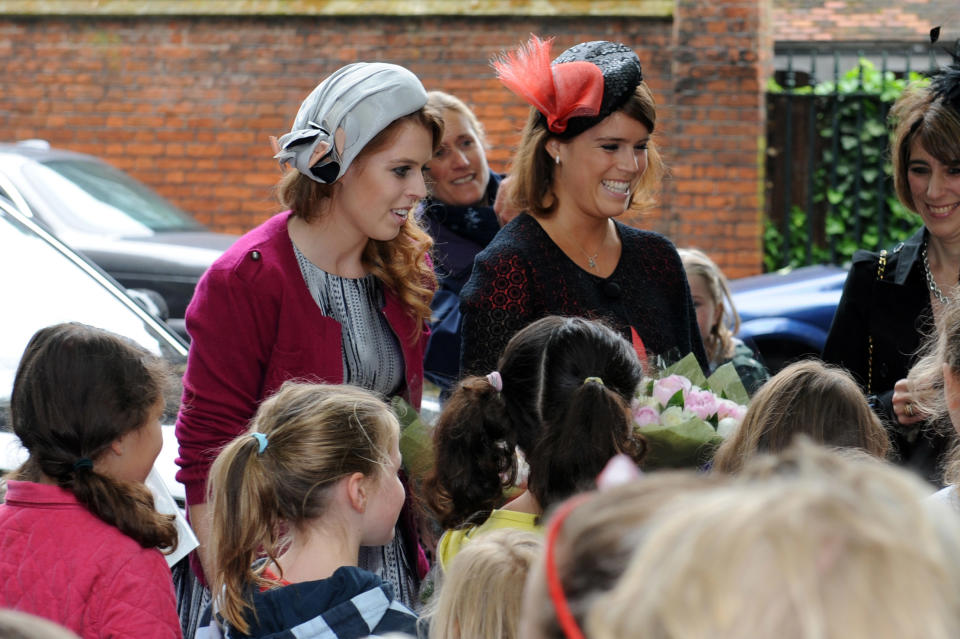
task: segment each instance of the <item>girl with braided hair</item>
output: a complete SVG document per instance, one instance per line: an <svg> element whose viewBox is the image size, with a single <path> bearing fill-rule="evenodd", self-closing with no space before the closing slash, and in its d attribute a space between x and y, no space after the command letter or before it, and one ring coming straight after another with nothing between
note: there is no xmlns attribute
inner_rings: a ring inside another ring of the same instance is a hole
<svg viewBox="0 0 960 639"><path fill-rule="evenodd" d="M164 362L129 341L101 329L73 323L42 328L30 339L17 370L11 397L12 428L30 455L23 465L8 476L6 497L0 512L0 606L38 615L67 627L84 638L115 637L179 638L181 634L170 571L159 548L173 548L178 540L173 516L157 512L145 481L162 446L161 418L165 404L163 394L168 377Z"/></svg>

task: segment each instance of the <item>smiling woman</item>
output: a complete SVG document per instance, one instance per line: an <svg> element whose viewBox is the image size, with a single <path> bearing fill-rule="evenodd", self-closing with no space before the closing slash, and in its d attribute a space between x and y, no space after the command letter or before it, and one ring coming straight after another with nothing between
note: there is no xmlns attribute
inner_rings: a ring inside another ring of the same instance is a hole
<svg viewBox="0 0 960 639"><path fill-rule="evenodd" d="M577 44L550 62L550 42L533 38L527 46L495 63L501 82L533 106L511 169L513 204L523 212L502 230L477 258L472 276L462 291L463 331L462 373L483 374L492 369L507 342L518 330L545 315L579 316L604 319L640 350L673 359L693 351L703 367L707 364L683 267L673 245L665 237L616 222L615 218L631 209L642 209L651 203L664 169L652 138L656 121L655 101L643 78L638 57L623 44L601 41Z"/></svg>
<svg viewBox="0 0 960 639"><path fill-rule="evenodd" d="M192 342L184 383L183 406L176 425L180 451L178 479L185 484L190 515L202 543L209 538L205 486L212 459L208 451L217 450L246 428L258 405L288 380L296 378L362 387L387 397L401 396L419 408L422 390L425 337L435 279L427 254L432 243L410 212L426 193L422 170L443 136L439 116L426 106L426 92L417 77L403 67L381 63L355 63L342 68L321 83L303 102L290 132L280 138L275 158L295 169L287 172L276 189L281 203L287 209L245 235L202 277L185 319ZM389 579L402 602L414 604L418 582L426 570L412 510L405 508L394 541L361 551L360 565Z"/></svg>
<svg viewBox="0 0 960 639"><path fill-rule="evenodd" d="M444 389L448 389L458 377L460 364L461 320L459 305L460 292L471 274L475 257L493 239L500 227L493 205L498 193L501 176L489 170L485 156L483 128L473 112L458 97L439 91L430 91L427 103L441 113L444 121L444 138L427 166L430 195L419 207L428 231L435 242L433 256L439 284L432 306L433 314L430 339L425 358L425 377Z"/></svg>
<svg viewBox="0 0 960 639"><path fill-rule="evenodd" d="M890 430L898 460L934 483L939 483L941 462L948 445L948 437L927 425L927 416L917 409L911 382L905 377L915 361L923 335L932 333L950 294L956 290L960 268L960 90L960 61L956 60L929 83L909 87L890 110L895 127L891 152L896 193L903 204L921 217L924 226L909 239L889 251L856 253L823 352L824 360L847 367L872 400L873 406Z"/></svg>

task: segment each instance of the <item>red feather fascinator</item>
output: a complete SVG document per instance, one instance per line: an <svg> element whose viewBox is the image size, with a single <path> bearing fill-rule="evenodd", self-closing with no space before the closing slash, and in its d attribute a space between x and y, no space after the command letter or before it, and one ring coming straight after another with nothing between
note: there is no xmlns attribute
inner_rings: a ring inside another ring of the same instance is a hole
<svg viewBox="0 0 960 639"><path fill-rule="evenodd" d="M592 117L599 114L604 95L604 72L593 63L585 61L575 61L560 63L551 66L551 47L553 39L542 40L532 35L530 41L515 52L506 53L492 63L499 79L509 89L534 107L546 118L549 130L555 133L562 133L566 130L568 121L574 117Z"/></svg>

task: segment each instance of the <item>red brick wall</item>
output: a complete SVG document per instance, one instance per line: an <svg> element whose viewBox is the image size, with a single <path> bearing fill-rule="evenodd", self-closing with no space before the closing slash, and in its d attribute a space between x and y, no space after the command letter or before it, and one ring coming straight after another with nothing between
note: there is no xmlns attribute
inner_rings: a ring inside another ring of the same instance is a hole
<svg viewBox="0 0 960 639"><path fill-rule="evenodd" d="M531 33L556 36L556 52L580 40L613 39L635 47L660 106L657 135L674 177L665 183L661 208L633 223L666 233L679 245L697 245L712 253L733 277L760 271L760 169L757 148L763 134L763 108L757 51L761 0L728 0L722 3L679 0L674 20L634 18L400 17L93 18L73 17L33 18L0 17L0 139L47 138L53 145L98 155L149 184L211 227L240 233L277 210L270 191L279 174L268 145L268 136L286 133L301 100L323 77L349 61L384 60L409 66L428 86L453 92L473 105L489 134L491 167L505 170L528 109L496 81L488 63L492 54L514 47Z"/></svg>

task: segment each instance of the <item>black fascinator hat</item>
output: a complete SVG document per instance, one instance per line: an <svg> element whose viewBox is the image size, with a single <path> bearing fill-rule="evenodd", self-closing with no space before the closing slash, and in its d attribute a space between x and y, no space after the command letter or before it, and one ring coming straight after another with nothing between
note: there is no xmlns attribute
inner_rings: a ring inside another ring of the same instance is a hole
<svg viewBox="0 0 960 639"><path fill-rule="evenodd" d="M543 41L533 35L529 42L516 51L503 55L493 63L499 78L504 85L537 109L545 126L554 134L562 138L571 138L593 126L620 108L627 102L643 79L640 62L635 53L628 47L620 43L605 41L584 42L571 47L550 62L551 39ZM653 125L651 121L649 127L652 133Z"/></svg>
<svg viewBox="0 0 960 639"><path fill-rule="evenodd" d="M950 106L960 114L960 39L954 45L953 50L943 49L951 56L951 61L932 75L930 88L936 98L942 99L942 101ZM941 27L937 26L930 31L930 38L931 44L935 44L939 39Z"/></svg>

